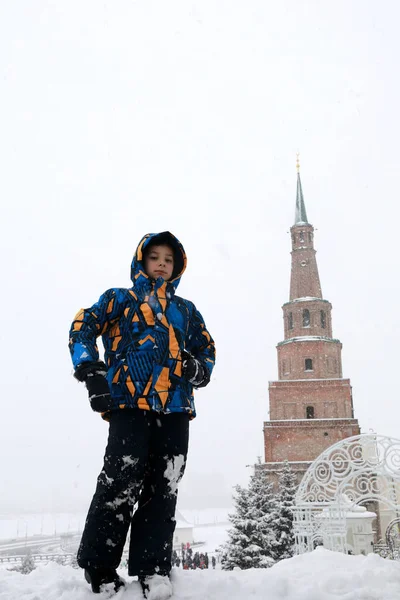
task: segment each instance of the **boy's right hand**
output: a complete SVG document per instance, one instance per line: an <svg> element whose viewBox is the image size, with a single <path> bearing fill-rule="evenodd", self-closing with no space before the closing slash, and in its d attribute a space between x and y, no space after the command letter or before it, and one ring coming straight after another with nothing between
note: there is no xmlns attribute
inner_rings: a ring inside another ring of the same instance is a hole
<svg viewBox="0 0 400 600"><path fill-rule="evenodd" d="M92 409L97 412L105 412L111 408L111 397L108 383L106 377L106 366L103 362L99 361L98 362L88 363L84 363L77 368L74 375L78 381L84 382L88 391L90 404Z"/></svg>
<svg viewBox="0 0 400 600"><path fill-rule="evenodd" d="M85 382L87 389L92 410L98 412L105 412L111 408L111 397L108 382L104 375L92 373L94 374L89 373Z"/></svg>

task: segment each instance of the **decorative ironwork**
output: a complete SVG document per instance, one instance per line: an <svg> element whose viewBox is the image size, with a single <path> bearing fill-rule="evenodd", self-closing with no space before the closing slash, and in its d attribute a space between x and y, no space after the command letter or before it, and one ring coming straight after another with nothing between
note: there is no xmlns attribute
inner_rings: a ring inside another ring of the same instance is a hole
<svg viewBox="0 0 400 600"><path fill-rule="evenodd" d="M346 513L355 505L375 500L400 513L400 506L396 488L400 483L400 441L375 434L363 434L342 440L324 451L310 466L302 479L295 498L294 523L294 531L296 539L296 552L301 553L313 550L317 539L322 541L325 547L336 551L347 552L346 541Z"/></svg>
<svg viewBox="0 0 400 600"><path fill-rule="evenodd" d="M389 550L392 559L400 560L400 517L395 517L389 524L387 528L385 537L387 546Z"/></svg>

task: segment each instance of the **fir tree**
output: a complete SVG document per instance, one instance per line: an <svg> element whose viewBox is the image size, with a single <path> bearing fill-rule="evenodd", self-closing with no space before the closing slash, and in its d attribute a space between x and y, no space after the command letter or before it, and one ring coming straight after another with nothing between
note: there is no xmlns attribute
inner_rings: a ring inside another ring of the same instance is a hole
<svg viewBox="0 0 400 600"><path fill-rule="evenodd" d="M228 542L223 546L222 569L231 570L236 567L243 569L254 568L263 568L271 566L274 562L275 550L275 538L273 520L276 510L276 504L273 492L273 486L268 481L265 471L261 468L256 466L254 473L251 477L248 489L236 485L234 500L236 509L234 514L229 515L229 520L233 527L228 532Z"/></svg>
<svg viewBox="0 0 400 600"><path fill-rule="evenodd" d="M253 559L254 551L251 546L251 538L253 531L253 527L251 521L248 517L249 511L249 491L238 484L235 488L235 493L233 498L235 507L235 512L229 515L229 520L232 526L228 533L228 542L222 546L222 553L221 566L223 570L232 570L236 567L243 569L247 569L253 567Z"/></svg>
<svg viewBox="0 0 400 600"><path fill-rule="evenodd" d="M23 559L21 563L20 567L18 567L18 571L23 574L28 574L30 573L36 568L35 563L31 555L27 554Z"/></svg>
<svg viewBox="0 0 400 600"><path fill-rule="evenodd" d="M274 520L274 524L276 539L276 556L279 560L292 557L294 552L293 515L294 500L297 488L296 476L292 471L289 463L286 459L282 470L279 475L279 482L277 500L277 512Z"/></svg>
<svg viewBox="0 0 400 600"><path fill-rule="evenodd" d="M261 459L258 457L258 462L255 466L254 472L250 479L249 486L249 503L254 524L253 543L261 549L258 557L258 564L253 565L256 567L270 567L274 563L277 556L275 528L274 522L277 512L277 503L273 488L273 484L269 480L268 473L261 467Z"/></svg>
<svg viewBox="0 0 400 600"><path fill-rule="evenodd" d="M75 554L73 554L71 558L71 566L76 569L78 569L80 568L78 564L77 555Z"/></svg>

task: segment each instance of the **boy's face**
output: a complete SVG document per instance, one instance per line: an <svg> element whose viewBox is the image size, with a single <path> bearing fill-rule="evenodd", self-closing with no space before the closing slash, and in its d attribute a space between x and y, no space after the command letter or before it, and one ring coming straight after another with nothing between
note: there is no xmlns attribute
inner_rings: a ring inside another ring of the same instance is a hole
<svg viewBox="0 0 400 600"><path fill-rule="evenodd" d="M166 280L170 279L172 275L174 266L174 258L172 249L167 245L152 245L145 257L145 269L148 276L155 279L161 277Z"/></svg>

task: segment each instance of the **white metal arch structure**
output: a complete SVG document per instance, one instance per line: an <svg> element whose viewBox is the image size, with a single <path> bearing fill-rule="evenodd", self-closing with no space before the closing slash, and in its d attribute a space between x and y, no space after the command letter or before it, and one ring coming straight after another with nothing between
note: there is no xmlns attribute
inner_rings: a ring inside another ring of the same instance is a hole
<svg viewBox="0 0 400 600"><path fill-rule="evenodd" d="M346 513L353 506L369 500L376 500L396 511L400 511L400 440L374 434L363 434L342 440L327 449L310 465L301 482L295 497L294 520L294 531L296 542L296 550L298 554L313 550L315 545L322 542L325 547L334 551L347 552L346 543Z"/></svg>

